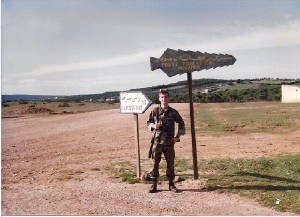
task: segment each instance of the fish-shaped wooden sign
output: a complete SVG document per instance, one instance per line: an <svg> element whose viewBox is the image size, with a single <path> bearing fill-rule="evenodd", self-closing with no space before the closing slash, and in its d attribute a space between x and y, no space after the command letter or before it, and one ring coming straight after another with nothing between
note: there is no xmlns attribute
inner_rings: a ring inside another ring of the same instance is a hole
<svg viewBox="0 0 300 217"><path fill-rule="evenodd" d="M225 66L232 65L235 63L236 59L234 56L226 54L203 53L198 51L194 51L174 50L168 48L158 60L158 58L150 57L151 70L153 71L159 68L163 71L170 77L180 74L207 69Z"/></svg>

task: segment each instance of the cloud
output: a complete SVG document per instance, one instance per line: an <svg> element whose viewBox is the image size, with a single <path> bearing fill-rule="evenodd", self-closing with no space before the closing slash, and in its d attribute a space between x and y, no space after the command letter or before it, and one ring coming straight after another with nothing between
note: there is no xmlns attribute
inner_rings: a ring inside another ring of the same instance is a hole
<svg viewBox="0 0 300 217"><path fill-rule="evenodd" d="M247 29L242 33L236 33L230 36L224 37L217 39L205 41L200 44L197 43L184 46L185 49L197 48L201 48L205 51L212 52L217 52L228 51L241 50L254 49L265 48L286 46L293 45L300 45L299 30L299 21L295 20L287 23L274 26L265 27L259 26L255 26Z"/></svg>
<svg viewBox="0 0 300 217"><path fill-rule="evenodd" d="M196 50L211 52L223 52L247 49L252 49L293 45L300 45L299 32L299 20L288 23L284 25L280 25L269 27L253 27L245 32L219 39L207 40L200 44L196 42L184 45L177 41L171 41L166 45L169 47L175 49ZM134 53L93 61L77 62L67 64L53 65L48 65L37 68L28 74L30 76L37 76L55 73L59 72L63 72L83 70L100 69L125 65L131 65L147 61L150 56L159 57L166 48L161 44L162 47L154 49L148 49Z"/></svg>
<svg viewBox="0 0 300 217"><path fill-rule="evenodd" d="M2 21L3 30L2 39L2 76L3 90L9 92L46 93L61 92L74 93L85 93L147 85L174 82L183 77L169 78L158 70L151 72L149 65L149 56L160 57L166 48L189 50L216 53L228 53L234 55L238 60L233 67L226 67L203 73L195 73L195 77L203 74L220 78L222 69L222 76L233 77L238 71L245 72L244 77L248 77L248 72L258 72L275 77L281 71L293 73L298 73L299 65L299 51L287 52L289 45L299 50L299 2L293 1L276 1L275 5L266 1L242 1L238 3L234 1L204 1L190 0L188 4L178 1L136 1L132 2L91 0L86 5L86 0L70 1L54 0L50 2L46 1L26 0L28 1L4 1ZM288 60L280 61L271 59L268 63L265 55L281 58L285 56ZM272 52L267 52L259 55L260 48L275 48ZM265 60L260 64L252 64L257 60L256 55ZM269 68L262 68L266 62ZM287 67L279 67L287 63Z"/></svg>
<svg viewBox="0 0 300 217"><path fill-rule="evenodd" d="M151 50L148 50L131 54L114 57L93 61L71 63L69 64L53 65L47 66L43 66L29 73L32 76L36 76L49 74L57 72L62 72L80 70L101 69L103 68L120 66L125 65L129 65L138 63L144 61L153 54L161 52L160 51L160 49L156 49Z"/></svg>

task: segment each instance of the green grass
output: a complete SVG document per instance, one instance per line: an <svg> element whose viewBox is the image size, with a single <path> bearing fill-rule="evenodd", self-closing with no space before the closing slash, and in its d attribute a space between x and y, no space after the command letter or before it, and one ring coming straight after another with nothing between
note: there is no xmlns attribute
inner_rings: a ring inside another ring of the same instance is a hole
<svg viewBox="0 0 300 217"><path fill-rule="evenodd" d="M139 183L140 182L138 178L136 176L136 169L134 164L128 161L124 161L126 162L120 162L111 164L106 166L105 169L107 172L112 174L111 178L113 178L117 179L121 178L122 181L131 184Z"/></svg>
<svg viewBox="0 0 300 217"><path fill-rule="evenodd" d="M106 171L111 174L111 178L120 179L124 182L131 184L139 183L140 181L136 176L136 165L131 162L127 161L123 162L120 162L111 164L105 167ZM191 172L192 168L191 164L188 160L184 159L175 159L175 162L176 174L181 177L181 181L182 180L192 177L192 173ZM167 181L167 178L165 174L166 168L166 163L164 159L162 159L160 165L160 174L159 181ZM151 160L142 160L141 163L141 168L147 168L145 167L151 168L148 166L153 164Z"/></svg>
<svg viewBox="0 0 300 217"><path fill-rule="evenodd" d="M227 159L204 161L200 162L200 170L203 171L214 170L213 174L203 176L208 179L207 186L207 190L211 191L237 193L243 196L255 199L265 206L272 207L279 211L288 211L294 213L300 214L300 155L287 155L283 156L280 156L268 158L248 159ZM276 200L280 200L279 204L276 204Z"/></svg>
<svg viewBox="0 0 300 217"><path fill-rule="evenodd" d="M279 211L300 214L300 155L282 155L282 156L258 158L256 159L234 159L228 158L224 159L202 160L199 163L199 178L208 179L205 188L200 190L213 191L221 193L234 193L257 201L264 206L271 207ZM133 184L141 181L136 178L135 166L132 162L127 161L111 164L105 168L110 173L112 178L119 178L124 182ZM192 161L187 159L181 159L175 158L175 173L184 180L193 178ZM160 181L167 181L165 174L166 163L162 159L160 166ZM142 161L141 169L145 168L145 164L151 160ZM279 204L275 203L280 200Z"/></svg>
<svg viewBox="0 0 300 217"><path fill-rule="evenodd" d="M175 158L174 164L175 170L175 175L180 177L181 180L185 180L193 177L193 171L192 162L187 159L183 159ZM166 174L166 170L167 166L165 161L163 157L160 164L160 166L159 170L160 174L159 181L168 181Z"/></svg>
<svg viewBox="0 0 300 217"><path fill-rule="evenodd" d="M200 111L196 113L195 117L196 129L197 130L203 132L222 132L223 130L223 125L222 121L218 118L217 117L215 113L211 111L211 104L201 104L200 107Z"/></svg>
<svg viewBox="0 0 300 217"><path fill-rule="evenodd" d="M59 175L56 179L60 181L67 181L73 179L78 181L82 181L83 179L83 177L81 176L84 172L83 171L70 169L71 170L66 170L60 171Z"/></svg>
<svg viewBox="0 0 300 217"><path fill-rule="evenodd" d="M255 132L278 133L283 133L295 130L299 128L300 118L300 109L299 104L284 104L276 102L265 102L261 103L224 103L200 104L200 107L196 113L195 117L197 130L204 133L217 133L221 134L232 133L251 133Z"/></svg>

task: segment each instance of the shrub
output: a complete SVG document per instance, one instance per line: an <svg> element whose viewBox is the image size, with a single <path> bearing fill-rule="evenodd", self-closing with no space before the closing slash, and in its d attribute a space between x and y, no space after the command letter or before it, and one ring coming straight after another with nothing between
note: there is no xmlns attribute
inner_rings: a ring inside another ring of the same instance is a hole
<svg viewBox="0 0 300 217"><path fill-rule="evenodd" d="M65 102L61 103L57 106L60 107L71 107L71 105L69 103Z"/></svg>
<svg viewBox="0 0 300 217"><path fill-rule="evenodd" d="M28 104L28 101L22 100L23 99L19 100L19 104Z"/></svg>

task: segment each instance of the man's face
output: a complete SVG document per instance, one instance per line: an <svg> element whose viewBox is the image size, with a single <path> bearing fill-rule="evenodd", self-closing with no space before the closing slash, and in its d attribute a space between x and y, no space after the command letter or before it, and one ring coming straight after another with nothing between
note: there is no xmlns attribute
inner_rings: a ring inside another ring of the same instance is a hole
<svg viewBox="0 0 300 217"><path fill-rule="evenodd" d="M168 94L159 94L159 101L160 101L162 106L165 107L167 107L169 102L169 98Z"/></svg>

